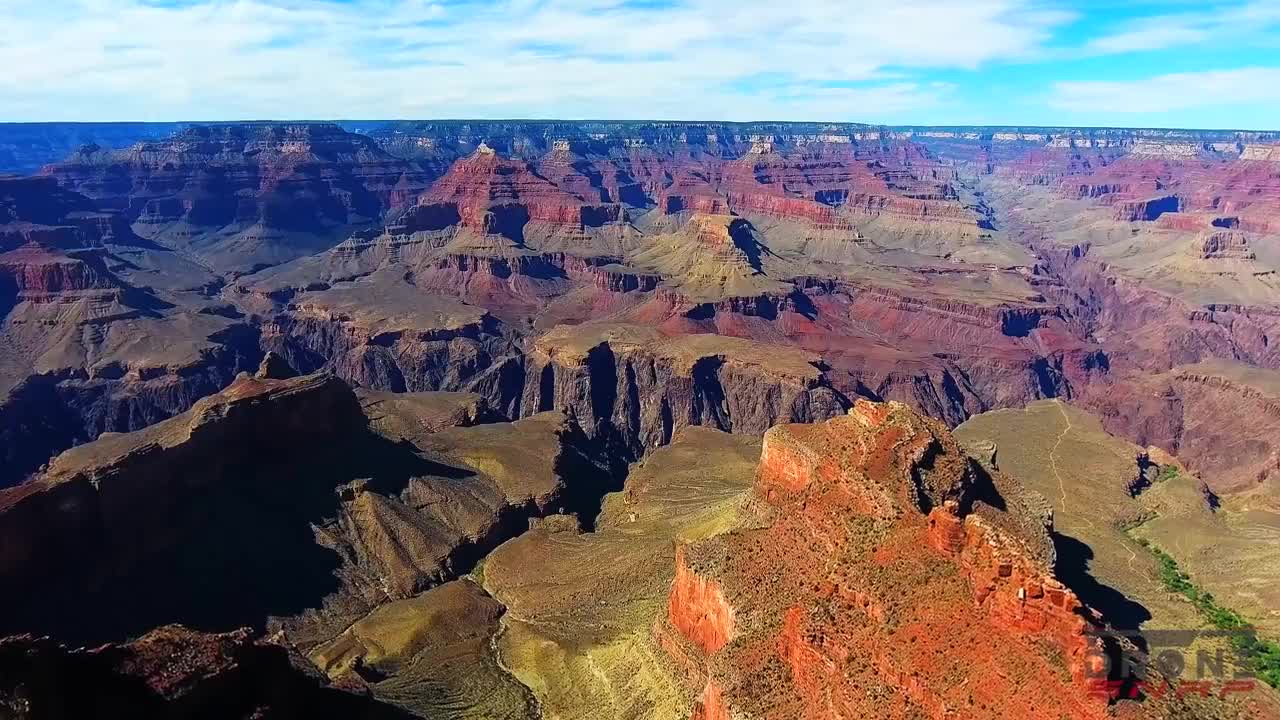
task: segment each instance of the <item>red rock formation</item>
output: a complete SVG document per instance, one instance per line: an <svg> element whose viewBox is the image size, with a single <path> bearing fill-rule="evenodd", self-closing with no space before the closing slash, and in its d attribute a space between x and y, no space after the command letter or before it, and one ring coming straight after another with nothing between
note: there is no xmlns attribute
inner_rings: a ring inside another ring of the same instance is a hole
<svg viewBox="0 0 1280 720"><path fill-rule="evenodd" d="M1089 677L1096 677L1100 668L1096 664L1102 656L1101 640L1089 633L1099 617L1087 610L1073 592L1027 557L1023 548L976 515L960 517L958 504L950 502L932 510L928 517L930 546L955 558L969 577L977 607L998 624L1019 629L1029 634L1044 637L1062 649L1073 677L1083 685Z"/></svg>
<svg viewBox="0 0 1280 720"><path fill-rule="evenodd" d="M666 643L677 657L687 655L705 668L691 675L701 693L694 716L749 714L761 708L801 717L1036 717L1046 712L1070 718L1105 718L1107 701L1090 694L1086 680L1097 668L1098 640L1087 633L1094 618L1054 576L1042 519L988 506L979 501L970 462L942 426L899 405L858 402L847 416L814 425L781 425L767 432L757 482L759 522L743 530L680 548L668 620L691 649ZM712 618L725 617L731 607L733 616L752 619L734 624L732 634L709 632Z"/></svg>
<svg viewBox="0 0 1280 720"><path fill-rule="evenodd" d="M1280 212L1280 174L1275 172L1274 145L1249 145L1240 150L1236 144L1191 143L1185 144L1137 141L1106 149L1055 149L1027 152L997 164L995 174L1026 183L1056 185L1064 195L1115 205L1114 218L1123 222L1158 221L1161 227L1192 230L1205 228L1216 217L1235 216L1234 225L1251 232L1274 232Z"/></svg>
<svg viewBox="0 0 1280 720"><path fill-rule="evenodd" d="M690 720L731 720L730 710L724 701L722 692L714 682L709 680L703 692L697 701Z"/></svg>
<svg viewBox="0 0 1280 720"><path fill-rule="evenodd" d="M532 222L581 228L617 221L623 217L621 205L604 203L600 189L593 186L592 180L575 169L569 157L558 158L554 154L545 159L542 167L554 170L551 179L537 173L529 163L517 159L500 157L492 149L482 147L469 157L456 162L432 188L419 199L419 205L427 207L456 207L461 227L486 234L499 234L523 243L525 224Z"/></svg>
<svg viewBox="0 0 1280 720"><path fill-rule="evenodd" d="M668 599L668 621L683 634L686 639L698 646L705 655L712 655L729 642L734 632L734 611L725 599L718 582L700 577L686 566L682 548L677 548L676 563L676 572Z"/></svg>
<svg viewBox="0 0 1280 720"><path fill-rule="evenodd" d="M46 302L86 291L104 290L110 293L120 289L120 284L107 272L100 259L90 252L77 257L50 250L36 243L30 243L13 251L0 253L0 278L7 278L9 283L16 291L18 301Z"/></svg>
<svg viewBox="0 0 1280 720"><path fill-rule="evenodd" d="M678 166L671 182L660 190L659 206L667 213L690 211L707 214L737 213L806 221L820 228L850 228L850 221L839 207L856 216L900 216L925 221L976 222L975 216L956 202L956 192L949 184L953 172L935 164L920 148L912 146L858 145L848 139L780 149L769 141L760 141L735 161L707 157L687 168Z"/></svg>

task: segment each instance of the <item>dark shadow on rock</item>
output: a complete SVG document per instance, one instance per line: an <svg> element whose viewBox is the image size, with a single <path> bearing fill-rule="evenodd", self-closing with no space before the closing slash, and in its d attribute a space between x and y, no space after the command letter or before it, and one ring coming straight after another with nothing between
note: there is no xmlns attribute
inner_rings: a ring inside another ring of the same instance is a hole
<svg viewBox="0 0 1280 720"><path fill-rule="evenodd" d="M1057 556L1055 575L1073 590L1084 603L1102 613L1105 622L1117 630L1138 630L1143 623L1151 619L1151 614L1143 605L1129 598L1119 591L1100 582L1091 572L1091 564L1095 553L1089 545L1075 538L1054 532L1052 536Z"/></svg>
<svg viewBox="0 0 1280 720"><path fill-rule="evenodd" d="M319 606L325 597L339 590L342 558L318 539L316 531L338 515L341 487L355 479L365 479L380 492L393 495L403 490L411 478L430 475L461 478L472 473L423 458L413 447L366 432L330 447L277 447L268 441L235 458L210 458L204 478L189 468L179 470L193 477L159 480L152 500L87 515L99 526L82 528L93 557L42 570L43 577L25 577L23 593L0 599L0 636L17 631L51 635L67 643L88 645L131 638L159 625L178 623L203 631L226 631L245 626L261 630L270 616L291 616ZM136 475L106 480L149 485L154 479ZM122 523L135 525L130 529L115 527Z"/></svg>
<svg viewBox="0 0 1280 720"><path fill-rule="evenodd" d="M565 486L561 503L564 511L576 515L580 526L585 532L593 532L606 495L623 489L631 462L639 458L639 451L632 447L624 433L617 428L611 419L599 421L594 438L589 439L576 424L568 432L564 449L556 462L556 473L564 478Z"/></svg>
<svg viewBox="0 0 1280 720"><path fill-rule="evenodd" d="M148 638L155 643L105 647L91 653L75 651L48 639L12 638L0 642L0 718L55 720L102 718L212 720L225 718L256 717L285 719L330 717L357 720L397 720L414 716L364 694L345 692L326 686L320 674L299 664L283 647L256 643L243 632L220 636L204 636L179 629L165 629ZM161 693L150 686L148 680L166 679L164 675L183 675L185 681ZM169 653L184 657L183 663L174 666Z"/></svg>
<svg viewBox="0 0 1280 720"><path fill-rule="evenodd" d="M990 473L979 463L971 460L970 467L974 478L973 491L973 500L987 505L1000 511L1007 511L1008 507L1006 502Z"/></svg>
<svg viewBox="0 0 1280 720"><path fill-rule="evenodd" d="M1054 532L1052 536L1057 556L1055 571L1057 578L1069 586L1085 604L1101 613L1103 617L1104 631L1101 638L1104 653L1108 658L1108 679L1121 683L1121 697L1134 696L1124 694L1137 692L1133 683L1140 678L1142 664L1146 662L1148 643L1142 634L1141 625L1153 617L1146 608L1114 588L1102 583L1092 575L1090 565L1095 553L1090 546L1077 539Z"/></svg>

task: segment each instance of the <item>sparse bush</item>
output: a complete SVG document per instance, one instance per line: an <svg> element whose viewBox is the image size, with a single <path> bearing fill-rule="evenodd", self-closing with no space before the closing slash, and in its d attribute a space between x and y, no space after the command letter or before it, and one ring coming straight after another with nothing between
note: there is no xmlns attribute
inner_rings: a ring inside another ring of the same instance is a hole
<svg viewBox="0 0 1280 720"><path fill-rule="evenodd" d="M1199 589L1187 574L1180 569L1173 558L1144 539L1138 538L1137 542L1150 550L1156 558L1160 567L1160 579L1166 589L1181 595L1191 601L1205 621L1216 629L1241 632L1231 637L1231 643L1241 655L1249 659L1252 671L1258 678L1274 688L1280 688L1280 644L1268 639L1259 638L1251 632L1252 628L1240 614L1218 604L1212 594Z"/></svg>

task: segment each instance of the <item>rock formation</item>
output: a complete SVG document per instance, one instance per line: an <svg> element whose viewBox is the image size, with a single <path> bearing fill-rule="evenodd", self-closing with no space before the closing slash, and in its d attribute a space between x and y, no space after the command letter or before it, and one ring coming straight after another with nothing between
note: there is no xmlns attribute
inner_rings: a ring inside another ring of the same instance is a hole
<svg viewBox="0 0 1280 720"><path fill-rule="evenodd" d="M119 214L101 211L86 197L63 190L46 178L0 178L0 359L0 459L0 487L17 482L59 451L104 432L134 430L186 409L193 401L222 387L240 370L257 361L256 332L207 298L198 288L213 281L210 273L167 250L138 238Z"/></svg>
<svg viewBox="0 0 1280 720"><path fill-rule="evenodd" d="M990 504L992 478L978 472L943 427L897 404L858 403L849 414L815 425L781 425L766 433L762 455L737 441L691 428L633 472L622 494L609 497L592 536L537 530L499 549L486 564L485 586L510 609L500 647L503 657L549 711L564 718L586 717L604 707L630 718L643 706L655 717L723 717L778 711L808 717L849 717L861 712L978 717L1028 716L1045 707L1069 717L1106 717L1107 701L1089 694L1087 679L1101 646L1086 631L1098 619L1052 574L1053 553L1044 516L1032 511L1037 500L1005 477L996 481L1007 494L999 508ZM611 587L597 606L569 611L574 598ZM579 557L608 557L608 566L584 566ZM538 578L531 567L550 567L551 577Z"/></svg>
<svg viewBox="0 0 1280 720"><path fill-rule="evenodd" d="M815 353L839 395L903 400L955 424L978 412L1047 397L1127 397L1138 373L1222 356L1270 367L1272 272L1265 246L1275 194L1268 134L1165 131L886 129L852 124L440 123L194 125L120 151L88 147L44 171L51 180L8 181L5 280L0 279L0 308L10 307L17 358L0 356L0 369L31 398L54 386L63 398L40 414L41 438L5 482L21 478L51 453L104 432L134 429L179 412L273 352L299 373L326 369L367 388L479 392L499 411L515 419L544 406L533 390L543 336L560 326L602 321L655 328L663 338L712 333ZM128 385L133 372L168 384L166 391L82 388L83 379ZM165 353L137 351L123 340L143 332L138 321L164 340ZM1081 225L1045 243L1040 236L1068 208ZM1032 212L1010 205L1022 190L1053 194ZM74 303L32 304L49 286ZM109 329L105 343L86 329L90 322ZM630 430L632 443L663 434ZM332 250L278 264L336 243Z"/></svg>
<svg viewBox="0 0 1280 720"><path fill-rule="evenodd" d="M348 234L350 227L380 220L396 193L407 187L424 187L433 177L430 172L386 154L368 139L330 124L189 126L162 140L143 142L126 149L109 151L93 144L42 170L63 186L78 191L129 217L139 235L186 251L220 271L243 271L277 263L332 246Z"/></svg>
<svg viewBox="0 0 1280 720"><path fill-rule="evenodd" d="M272 615L293 641L305 647L326 639L386 598L405 598L457 575L528 518L579 506L576 482L610 484L609 471L576 424L557 413L544 413L511 425L485 425L455 436L444 425L474 422L475 414L432 409L432 403L365 398L377 419L371 427L361 403L346 385L331 376L315 375L285 380L256 379L243 375L225 391L199 401L189 412L136 433L110 435L60 455L39 478L0 493L0 536L6 538L0 572L10 584L44 584L52 595L10 599L1 627L89 640L114 639L176 619L213 628L263 627ZM429 419L440 432L414 430ZM245 582L257 588L251 595L237 591Z"/></svg>

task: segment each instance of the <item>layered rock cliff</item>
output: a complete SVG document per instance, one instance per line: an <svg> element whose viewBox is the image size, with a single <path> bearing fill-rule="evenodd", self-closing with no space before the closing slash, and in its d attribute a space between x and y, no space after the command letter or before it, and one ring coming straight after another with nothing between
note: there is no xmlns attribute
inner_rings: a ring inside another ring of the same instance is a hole
<svg viewBox="0 0 1280 720"><path fill-rule="evenodd" d="M403 429L473 417L432 408L466 399L388 403L375 394L363 402L377 419L372 427L361 401L341 380L322 374L286 380L254 379L245 375L222 392L203 399L188 412L135 433L109 435L60 455L44 473L26 484L0 492L0 536L5 538L0 571L6 582L45 590L9 599L0 625L4 630L49 633L80 642L122 638L174 620L223 631L245 625L283 629L291 643L306 648L327 640L385 600L406 598L468 570L485 552L520 531L529 517L587 507L610 486L612 467L573 421L548 412L516 423L431 432Z"/></svg>
<svg viewBox="0 0 1280 720"><path fill-rule="evenodd" d="M42 170L61 185L100 201L104 206L122 211L141 235L187 251L218 270L241 271L278 263L334 245L354 226L379 221L395 197L402 196L407 188L421 188L434 178L432 172L386 154L368 139L326 124L235 124L184 128L167 139L140 143L124 150L109 150L89 144L71 156Z"/></svg>
<svg viewBox="0 0 1280 720"><path fill-rule="evenodd" d="M202 290L214 277L191 262L137 237L118 213L100 211L87 197L60 189L50 178L0 179L0 399L0 437L4 437L0 486L10 485L36 469L54 453L104 432L134 430L187 409L194 401L223 387L239 371L255 367L258 361L257 333L238 314L211 302Z"/></svg>

